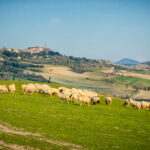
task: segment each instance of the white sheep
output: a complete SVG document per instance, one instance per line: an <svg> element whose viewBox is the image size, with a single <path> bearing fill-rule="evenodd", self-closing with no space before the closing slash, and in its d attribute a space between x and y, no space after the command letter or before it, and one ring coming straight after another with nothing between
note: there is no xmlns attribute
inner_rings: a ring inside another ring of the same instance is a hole
<svg viewBox="0 0 150 150"><path fill-rule="evenodd" d="M35 86L32 84L26 84L28 85L23 84L22 86L21 84L21 87L24 93L28 93L33 94L36 90Z"/></svg>
<svg viewBox="0 0 150 150"><path fill-rule="evenodd" d="M97 96L93 96L95 97L91 97L91 101L93 104L100 103L100 98Z"/></svg>
<svg viewBox="0 0 150 150"><path fill-rule="evenodd" d="M23 85L22 83L21 88L25 95L25 89L26 85L24 83Z"/></svg>
<svg viewBox="0 0 150 150"><path fill-rule="evenodd" d="M59 92L59 90L55 88L52 88L53 94L58 94Z"/></svg>
<svg viewBox="0 0 150 150"><path fill-rule="evenodd" d="M8 86L8 89L10 93L14 93L16 89L15 84L12 84Z"/></svg>
<svg viewBox="0 0 150 150"><path fill-rule="evenodd" d="M7 85L0 85L0 93L7 93L8 91L7 87L5 86Z"/></svg>
<svg viewBox="0 0 150 150"><path fill-rule="evenodd" d="M62 99L62 100L66 100L67 102L68 103L69 103L70 97L66 94L58 93L58 97Z"/></svg>
<svg viewBox="0 0 150 150"><path fill-rule="evenodd" d="M72 93L70 97L71 97L71 101L76 101L77 103L78 99L78 96L79 98L78 94Z"/></svg>
<svg viewBox="0 0 150 150"><path fill-rule="evenodd" d="M45 89L47 88L43 89L44 92L42 93L47 94L50 96L54 94L53 93L52 89L48 88L50 89Z"/></svg>
<svg viewBox="0 0 150 150"><path fill-rule="evenodd" d="M131 103L129 99L126 99L123 105L128 107L128 105L129 107Z"/></svg>
<svg viewBox="0 0 150 150"><path fill-rule="evenodd" d="M106 97L105 102L108 106L109 105L112 103L112 98L110 97Z"/></svg>
<svg viewBox="0 0 150 150"><path fill-rule="evenodd" d="M142 109L149 109L150 105L150 103L142 101L141 104Z"/></svg>
<svg viewBox="0 0 150 150"><path fill-rule="evenodd" d="M91 101L89 97L85 96L81 96L78 98L78 102L79 100L81 107L83 102L88 104L89 107L91 102Z"/></svg>
<svg viewBox="0 0 150 150"><path fill-rule="evenodd" d="M139 109L141 109L141 103L133 100L131 99L130 98L131 105L136 108Z"/></svg>
<svg viewBox="0 0 150 150"><path fill-rule="evenodd" d="M34 84L36 90L35 90L37 93L40 92L42 87L41 84Z"/></svg>

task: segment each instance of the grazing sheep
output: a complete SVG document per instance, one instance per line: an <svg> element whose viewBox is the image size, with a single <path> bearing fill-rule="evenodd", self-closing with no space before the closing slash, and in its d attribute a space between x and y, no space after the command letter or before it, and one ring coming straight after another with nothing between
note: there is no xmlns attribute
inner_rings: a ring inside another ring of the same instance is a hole
<svg viewBox="0 0 150 150"><path fill-rule="evenodd" d="M5 86L7 85L0 85L0 93L7 93L8 91L7 87Z"/></svg>
<svg viewBox="0 0 150 150"><path fill-rule="evenodd" d="M78 102L79 100L81 107L83 102L88 104L89 107L91 102L91 101L89 97L84 96L80 96L78 99Z"/></svg>
<svg viewBox="0 0 150 150"><path fill-rule="evenodd" d="M45 91L48 91L46 90L51 89L51 87L45 84L43 84L39 86L39 92L45 94L46 94Z"/></svg>
<svg viewBox="0 0 150 150"><path fill-rule="evenodd" d="M112 101L111 97L106 97L106 100L105 101L106 105L110 105L112 102Z"/></svg>
<svg viewBox="0 0 150 150"><path fill-rule="evenodd" d="M63 94L64 99L68 102L66 103L69 103L70 97L69 95L65 94Z"/></svg>
<svg viewBox="0 0 150 150"><path fill-rule="evenodd" d="M52 88L53 94L58 94L59 92L59 90L55 88Z"/></svg>
<svg viewBox="0 0 150 150"><path fill-rule="evenodd" d="M77 103L78 99L78 95L73 93L74 94L71 94L70 98L71 96L71 101L76 101Z"/></svg>
<svg viewBox="0 0 150 150"><path fill-rule="evenodd" d="M25 85L23 84L21 87L24 93L28 93L33 94L36 90L35 86L33 84L29 84Z"/></svg>
<svg viewBox="0 0 150 150"><path fill-rule="evenodd" d="M141 103L139 102L136 103L136 108L139 109L141 109Z"/></svg>
<svg viewBox="0 0 150 150"><path fill-rule="evenodd" d="M54 93L51 89L47 89L47 93L46 94L50 95L50 96L54 94Z"/></svg>
<svg viewBox="0 0 150 150"><path fill-rule="evenodd" d="M141 108L144 109L149 109L150 105L150 103L142 101L141 104Z"/></svg>
<svg viewBox="0 0 150 150"><path fill-rule="evenodd" d="M134 101L131 99L130 101L132 106L138 109L141 109L141 103L139 102Z"/></svg>
<svg viewBox="0 0 150 150"><path fill-rule="evenodd" d="M58 93L57 95L60 99L61 97L62 93Z"/></svg>
<svg viewBox="0 0 150 150"><path fill-rule="evenodd" d="M25 89L26 85L24 83L23 85L22 83L21 88L25 95Z"/></svg>
<svg viewBox="0 0 150 150"><path fill-rule="evenodd" d="M132 100L130 100L132 106L135 107L136 106L136 102Z"/></svg>
<svg viewBox="0 0 150 150"><path fill-rule="evenodd" d="M143 102L139 102L132 100L134 99L127 99L124 103L123 105L126 106L132 105L132 107L139 109L149 109L150 107L150 103L142 101Z"/></svg>
<svg viewBox="0 0 150 150"><path fill-rule="evenodd" d="M47 94L51 96L53 93L52 89L45 87L47 88L43 88L39 91L43 94Z"/></svg>
<svg viewBox="0 0 150 150"><path fill-rule="evenodd" d="M35 91L36 90L34 85L27 85L25 89L26 94L27 93L31 93L32 95Z"/></svg>
<svg viewBox="0 0 150 150"><path fill-rule="evenodd" d="M129 99L126 99L123 105L128 107L128 105L129 107L131 103Z"/></svg>
<svg viewBox="0 0 150 150"><path fill-rule="evenodd" d="M62 99L62 100L66 100L68 104L69 102L70 97L66 94L58 93L58 97Z"/></svg>
<svg viewBox="0 0 150 150"><path fill-rule="evenodd" d="M16 89L15 84L11 84L13 85L9 85L8 88L8 89L10 93L14 93Z"/></svg>
<svg viewBox="0 0 150 150"><path fill-rule="evenodd" d="M91 98L91 102L94 104L100 103L100 98L96 96L95 96Z"/></svg>
<svg viewBox="0 0 150 150"><path fill-rule="evenodd" d="M41 91L42 86L39 84L34 84L36 90L35 90L37 93Z"/></svg>

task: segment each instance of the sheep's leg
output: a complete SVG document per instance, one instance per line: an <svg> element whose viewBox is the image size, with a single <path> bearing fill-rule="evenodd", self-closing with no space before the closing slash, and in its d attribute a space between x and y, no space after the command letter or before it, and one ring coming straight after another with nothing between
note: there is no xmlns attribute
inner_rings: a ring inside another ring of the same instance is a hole
<svg viewBox="0 0 150 150"><path fill-rule="evenodd" d="M66 99L68 105L69 102L69 101L70 100Z"/></svg>

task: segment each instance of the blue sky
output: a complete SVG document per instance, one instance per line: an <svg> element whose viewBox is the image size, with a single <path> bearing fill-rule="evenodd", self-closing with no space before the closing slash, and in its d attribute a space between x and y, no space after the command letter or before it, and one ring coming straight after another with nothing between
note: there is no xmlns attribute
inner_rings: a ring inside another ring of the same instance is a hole
<svg viewBox="0 0 150 150"><path fill-rule="evenodd" d="M47 46L63 54L68 55L100 59L104 59L114 61L127 57L141 61L145 61L150 60L150 0L0 0L0 47L25 48L32 46L44 46L44 42L47 41Z"/></svg>

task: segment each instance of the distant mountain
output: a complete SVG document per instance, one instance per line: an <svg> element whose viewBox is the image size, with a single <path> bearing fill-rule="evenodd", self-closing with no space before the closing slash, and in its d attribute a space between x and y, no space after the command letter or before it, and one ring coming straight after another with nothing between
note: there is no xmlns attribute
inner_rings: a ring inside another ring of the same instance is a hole
<svg viewBox="0 0 150 150"><path fill-rule="evenodd" d="M150 61L148 61L146 62L142 63L145 64L150 65Z"/></svg>
<svg viewBox="0 0 150 150"><path fill-rule="evenodd" d="M137 65L141 63L137 61L132 59L127 58L123 58L125 59L122 59L116 62L116 64L124 65L129 66Z"/></svg>

